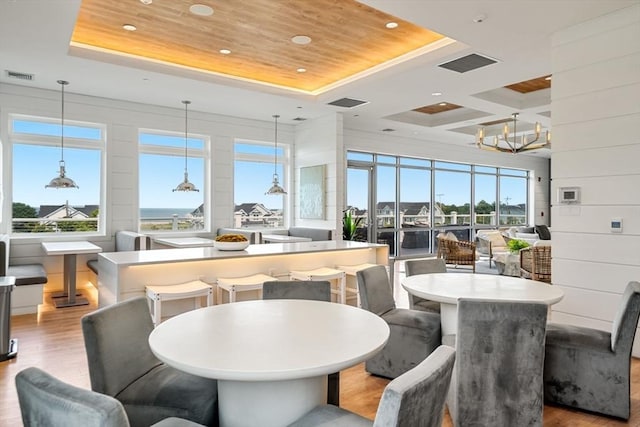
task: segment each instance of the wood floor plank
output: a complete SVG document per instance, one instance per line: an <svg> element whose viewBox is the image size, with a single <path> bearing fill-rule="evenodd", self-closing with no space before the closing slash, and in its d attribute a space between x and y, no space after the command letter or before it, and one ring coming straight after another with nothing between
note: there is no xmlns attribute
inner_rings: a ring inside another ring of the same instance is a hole
<svg viewBox="0 0 640 427"><path fill-rule="evenodd" d="M60 309L55 309L47 295L38 315L13 316L12 321L12 337L18 339L19 349L17 358L0 363L0 427L11 427L22 426L20 411L14 381L15 375L20 371L30 366L36 366L65 381L80 387L90 388L90 383L86 358L80 325L81 316L96 309L97 296L95 291L87 292L91 305ZM640 427L640 360L632 359L632 374L631 397L632 413L628 423L618 420L561 407L545 405L544 412L544 427L606 427L629 426ZM383 390L389 380L370 375L364 371L364 363L341 372L341 406L371 419L375 417L378 403ZM450 418L445 414L444 427L453 427Z"/></svg>

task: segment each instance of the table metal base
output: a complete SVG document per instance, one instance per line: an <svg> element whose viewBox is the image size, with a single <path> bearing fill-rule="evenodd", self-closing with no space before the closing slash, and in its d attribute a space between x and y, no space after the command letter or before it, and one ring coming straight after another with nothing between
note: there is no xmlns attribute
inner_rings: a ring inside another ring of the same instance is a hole
<svg viewBox="0 0 640 427"><path fill-rule="evenodd" d="M9 353L4 354L0 354L0 362L8 360L16 357L18 352L18 340L16 339L11 339L9 343L8 352Z"/></svg>
<svg viewBox="0 0 640 427"><path fill-rule="evenodd" d="M67 298L69 294L65 291L60 291L51 294L51 298L55 299L58 298ZM82 296L82 295L78 290L75 295L78 296Z"/></svg>
<svg viewBox="0 0 640 427"><path fill-rule="evenodd" d="M88 305L89 301L84 297L81 296L74 298L74 301L70 301L69 298L62 298L54 299L53 302L55 307L58 308L70 307L75 306ZM80 293L75 295L81 295Z"/></svg>

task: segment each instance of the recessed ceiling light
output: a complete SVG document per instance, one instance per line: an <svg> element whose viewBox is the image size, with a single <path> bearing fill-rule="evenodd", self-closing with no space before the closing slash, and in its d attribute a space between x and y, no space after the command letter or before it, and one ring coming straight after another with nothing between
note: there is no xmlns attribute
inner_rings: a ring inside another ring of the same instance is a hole
<svg viewBox="0 0 640 427"><path fill-rule="evenodd" d="M224 55L227 55L231 53L231 50L227 49L220 49L219 52Z"/></svg>
<svg viewBox="0 0 640 427"><path fill-rule="evenodd" d="M398 23L394 22L389 22L385 24L385 27L389 29L394 29L398 27Z"/></svg>
<svg viewBox="0 0 640 427"><path fill-rule="evenodd" d="M192 14L200 16L209 16L213 15L214 11L212 8L206 5L202 4L194 4L189 7L189 10Z"/></svg>
<svg viewBox="0 0 640 427"><path fill-rule="evenodd" d="M125 24L121 27L125 30L128 31L136 31L137 29L138 28L134 25L130 24Z"/></svg>
<svg viewBox="0 0 640 427"><path fill-rule="evenodd" d="M310 43L312 39L310 37L303 35L297 35L293 37L292 36L291 41L294 43L300 45L305 45Z"/></svg>
<svg viewBox="0 0 640 427"><path fill-rule="evenodd" d="M443 94L440 92L434 92L430 95L435 96L440 96Z"/></svg>
<svg viewBox="0 0 640 427"><path fill-rule="evenodd" d="M299 73L305 73L307 70L304 68L298 68L296 71Z"/></svg>
<svg viewBox="0 0 640 427"><path fill-rule="evenodd" d="M145 5L147 5L152 4L153 0L140 0L141 3Z"/></svg>

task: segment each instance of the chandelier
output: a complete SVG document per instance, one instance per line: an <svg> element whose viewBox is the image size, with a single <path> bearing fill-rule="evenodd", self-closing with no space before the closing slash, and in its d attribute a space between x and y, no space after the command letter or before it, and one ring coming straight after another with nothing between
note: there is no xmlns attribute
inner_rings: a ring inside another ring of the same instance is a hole
<svg viewBox="0 0 640 427"><path fill-rule="evenodd" d="M476 144L478 148L488 150L516 154L521 152L533 150L542 148L550 144L551 140L551 135L548 130L543 141L539 141L541 133L541 125L537 121L535 125L535 131L533 135L522 135L518 139L517 132L517 118L520 113L512 113L512 122L513 132L511 133L509 128L509 124L505 123L503 128L502 135L497 135L493 137L493 142L489 143L485 142L485 128L481 126L476 135Z"/></svg>
<svg viewBox="0 0 640 427"><path fill-rule="evenodd" d="M274 171L272 185L269 189L265 194L268 195L286 195L287 193L279 184L279 178L277 172L277 126L279 115L273 115L275 122L275 136L274 141L275 139L274 167Z"/></svg>
<svg viewBox="0 0 640 427"><path fill-rule="evenodd" d="M185 162L184 171L184 180L174 189L171 191L192 192L190 191L200 192L193 183L189 182L188 178L187 161L188 156L187 155L188 133L187 125L188 123L188 114L187 110L188 106L191 102L187 100L183 100L182 102L185 106L185 129L184 133L185 147L184 157Z"/></svg>
<svg viewBox="0 0 640 427"><path fill-rule="evenodd" d="M64 87L70 83L64 80L57 80L57 82L61 87L61 159L59 162L59 174L46 185L45 188L53 188L57 189L64 188L79 188L75 182L70 178L66 176L66 173L64 157Z"/></svg>

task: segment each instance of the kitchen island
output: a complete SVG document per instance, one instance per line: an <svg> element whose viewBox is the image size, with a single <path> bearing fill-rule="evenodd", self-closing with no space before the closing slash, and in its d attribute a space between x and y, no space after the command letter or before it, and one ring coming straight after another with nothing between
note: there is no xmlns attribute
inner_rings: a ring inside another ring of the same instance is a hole
<svg viewBox="0 0 640 427"><path fill-rule="evenodd" d="M99 306L104 307L119 301L145 295L145 285L171 285L199 279L215 285L216 277L238 277L261 273L288 280L289 270L307 270L322 267L334 267L338 265L352 265L366 263L378 264L387 266L389 259L388 245L346 241L313 241L311 242L262 244L252 245L241 251L223 251L209 247L100 253L98 257L99 273L98 280ZM184 311L180 306L181 301L174 301L173 314ZM253 295L246 295L250 300Z"/></svg>

